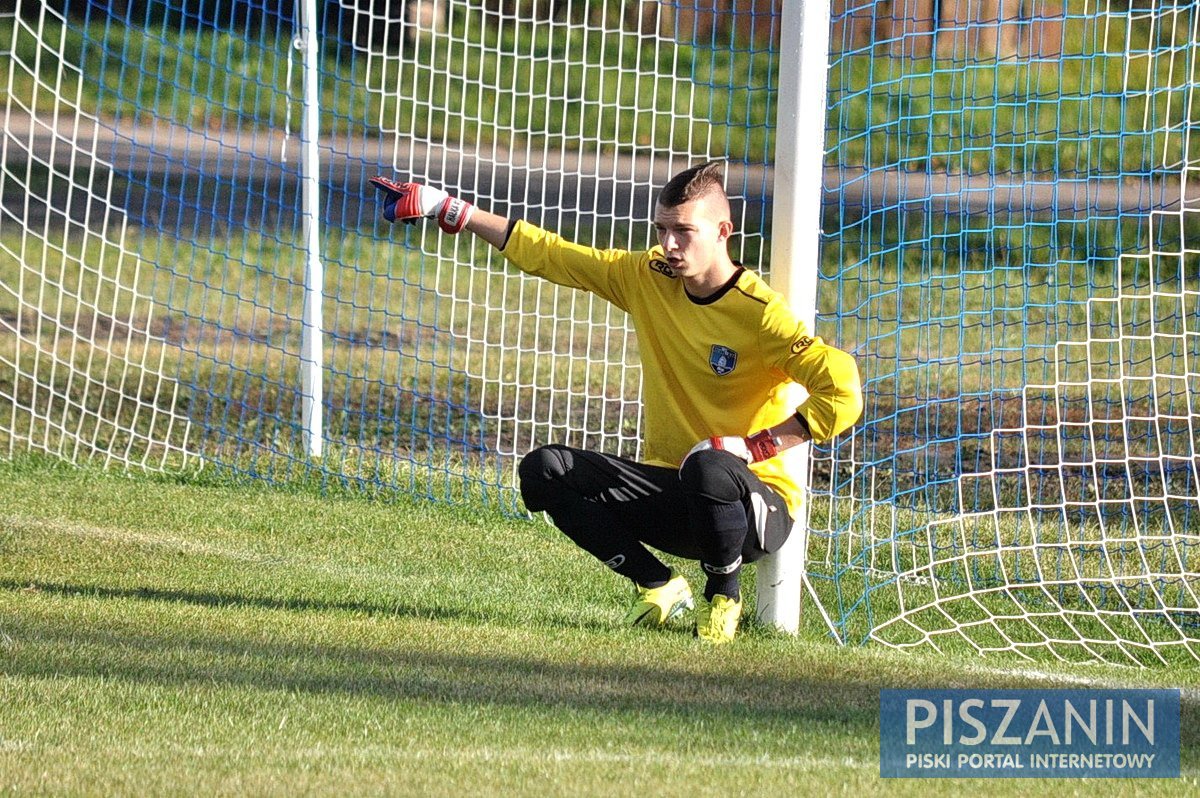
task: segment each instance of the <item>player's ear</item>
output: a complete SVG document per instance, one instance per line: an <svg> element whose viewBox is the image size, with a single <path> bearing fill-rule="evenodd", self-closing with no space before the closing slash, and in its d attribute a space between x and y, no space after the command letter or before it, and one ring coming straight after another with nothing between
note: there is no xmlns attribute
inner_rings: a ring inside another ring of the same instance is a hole
<svg viewBox="0 0 1200 798"><path fill-rule="evenodd" d="M727 219L718 223L718 240L723 242L729 239L733 233L733 222Z"/></svg>

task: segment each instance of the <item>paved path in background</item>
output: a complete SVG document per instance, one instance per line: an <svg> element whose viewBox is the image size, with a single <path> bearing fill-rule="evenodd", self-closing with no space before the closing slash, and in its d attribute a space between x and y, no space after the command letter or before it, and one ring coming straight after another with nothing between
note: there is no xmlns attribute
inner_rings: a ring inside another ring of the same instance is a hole
<svg viewBox="0 0 1200 798"><path fill-rule="evenodd" d="M281 223L291 225L298 210L299 138L280 131L205 131L167 124L143 125L117 124L67 116L37 119L9 112L3 119L3 160L6 170L24 179L26 163L32 161L34 174L53 168L85 180L95 164L102 164L91 179L93 193L111 192L112 202L124 207L134 224L166 223L174 205L185 204L185 213L219 223L268 228ZM375 199L365 180L376 173L409 175L457 190L501 214L520 215L552 228L572 222L574 216L598 214L619 220L648 220L655 188L686 164L684 160L562 151L507 150L497 146L461 147L435 145L386 136L375 138L325 138L319 144L327 223L357 225L374 218ZM841 210L854 218L871 209L902 207L914 211L1004 215L1006 222L1032 213L1035 217L1146 214L1152 211L1200 210L1200 185L1183 192L1179 179L1136 179L1092 178L1045 183L1017 175L979 175L828 168L824 177L826 211ZM732 192L747 197L746 220L762 219L762 203L768 202L774 178L769 168L730 163L727 182ZM8 179L2 205L13 215L46 215L47 207L24 209L27 197ZM66 197L56 188L50 202L77 215L88 200L81 191ZM93 202L92 213L102 211L102 203ZM105 186L111 171L115 185Z"/></svg>

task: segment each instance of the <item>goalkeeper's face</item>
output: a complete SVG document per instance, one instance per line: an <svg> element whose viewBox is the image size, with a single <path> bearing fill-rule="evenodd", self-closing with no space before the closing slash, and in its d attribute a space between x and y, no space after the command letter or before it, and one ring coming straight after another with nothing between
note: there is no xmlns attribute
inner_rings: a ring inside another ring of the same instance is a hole
<svg viewBox="0 0 1200 798"><path fill-rule="evenodd" d="M727 199L717 194L711 194L669 208L656 203L654 222L658 240L673 271L684 279L699 278L715 269L722 268L728 261L727 242L733 230Z"/></svg>

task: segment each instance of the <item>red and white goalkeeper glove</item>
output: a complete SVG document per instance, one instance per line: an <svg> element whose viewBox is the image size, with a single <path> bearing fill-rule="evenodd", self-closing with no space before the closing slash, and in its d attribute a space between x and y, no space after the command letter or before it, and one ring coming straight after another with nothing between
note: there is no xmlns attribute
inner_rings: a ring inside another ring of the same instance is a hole
<svg viewBox="0 0 1200 798"><path fill-rule="evenodd" d="M475 208L470 202L451 196L445 191L413 182L399 183L380 176L371 178L370 182L378 189L384 192L383 216L388 222L401 221L411 222L421 218L436 219L442 230L452 234L460 232L468 222Z"/></svg>
<svg viewBox="0 0 1200 798"><path fill-rule="evenodd" d="M763 430L748 437L732 436L712 437L701 441L691 448L684 459L685 463L691 455L700 451L711 450L726 451L744 460L749 464L772 458L778 453L778 445L768 430Z"/></svg>

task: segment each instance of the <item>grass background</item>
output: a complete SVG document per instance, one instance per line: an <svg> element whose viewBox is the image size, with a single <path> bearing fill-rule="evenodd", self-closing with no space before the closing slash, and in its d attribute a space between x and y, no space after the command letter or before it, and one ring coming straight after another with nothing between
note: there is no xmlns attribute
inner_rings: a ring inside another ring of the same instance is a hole
<svg viewBox="0 0 1200 798"><path fill-rule="evenodd" d="M682 627L650 632L621 627L627 589L547 525L398 498L372 501L297 485L290 490L256 490L201 473L183 478L133 477L26 456L0 464L0 730L0 785L13 793L92 794L421 794L606 795L636 791L660 794L960 794L982 788L959 780L883 781L878 778L878 690L889 687L1171 686L1183 688L1182 781L991 781L988 794L1178 795L1196 787L1200 770L1198 670L1057 665L1050 671L1002 657L972 658L833 646L809 612L795 640L751 624L735 645L717 650L701 647Z"/></svg>
<svg viewBox="0 0 1200 798"><path fill-rule="evenodd" d="M963 447L967 454L934 451L927 465L900 462L898 492L963 470L1005 414L996 407L1023 387L1053 379L1057 343L1089 338L1087 298L1112 295L1133 280L1120 257L1172 251L1196 232L1196 214L1159 218L1009 208L984 217L892 207L866 209L840 205L828 210L817 332L861 355L875 434L863 459L885 461L891 452ZM402 453L427 446L426 438L472 439L489 418L507 413L503 429L482 435L504 451L520 451L527 442L574 434L584 443L628 448L637 435L635 347L619 316L570 292L531 287L481 250L442 242L403 250L377 232L334 229L326 249L330 427L340 439ZM616 17L594 16L590 26L494 13L468 4L455 7L445 30L383 45L342 19L325 30L320 101L326 135L438 142L539 152L707 153L749 163L772 162L772 101L779 53L737 38L707 46L626 31ZM1186 12L1097 14L1091 4L1068 2L1061 58L1008 61L891 57L884 47L834 52L830 72L828 165L854 169L1064 180L1168 177L1179 173L1191 143ZM14 58L0 62L0 83L13 102L46 112L58 96L109 121L175 123L224 134L299 128L298 77L287 21L269 13L244 28L221 30L158 4L128 25L99 12L67 21L0 18L0 40ZM122 245L144 263L142 291L166 310L169 367L190 388L179 409L198 421L200 434L259 443L293 438L304 258L291 231L204 240L186 230L132 234ZM43 300L60 317L73 313L71 291L123 312L117 253L37 241L27 235L0 254L0 275L8 286L24 263L27 293L62 274L64 290ZM751 263L768 272L761 229L747 229ZM949 412L964 396L982 409L977 431L968 411ZM1171 268L1194 286L1194 269L1181 258ZM939 402L938 419L913 418ZM0 294L0 314L20 299Z"/></svg>
<svg viewBox="0 0 1200 798"><path fill-rule="evenodd" d="M321 128L329 134L361 137L405 130L418 139L554 151L596 148L608 152L697 152L755 163L771 163L778 43L733 37L695 40L683 29L676 39L631 31L614 5L584 24L570 19L539 19L528 5L506 16L482 5L453 5L446 28L384 42L383 23L349 13L327 17L322 33ZM993 59L892 57L888 43L844 48L832 43L827 130L838 130L837 162L846 166L886 166L966 173L1142 174L1178 168L1191 141L1176 126L1193 112L1187 106L1189 14L1166 6L1157 12L1072 0L1066 4L1060 57ZM300 69L291 20L269 13L216 28L161 2L127 19L80 11L68 21L0 19L0 42L12 42L12 53L26 68L0 68L0 82L19 98L33 97L36 81L104 116L134 114L133 122L168 121L214 131L298 129ZM52 50L74 55L66 69L39 49L35 29ZM742 23L766 26L766 14Z"/></svg>

